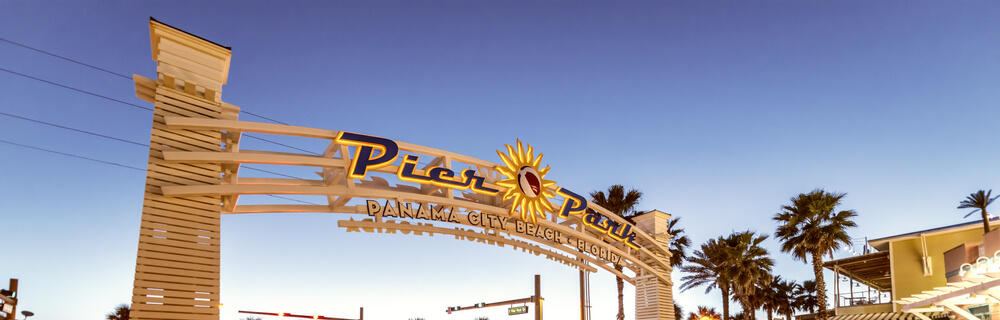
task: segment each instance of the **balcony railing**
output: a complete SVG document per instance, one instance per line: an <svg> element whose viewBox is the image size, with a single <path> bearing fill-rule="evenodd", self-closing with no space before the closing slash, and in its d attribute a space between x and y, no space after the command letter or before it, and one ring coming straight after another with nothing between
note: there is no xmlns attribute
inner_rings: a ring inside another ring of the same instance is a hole
<svg viewBox="0 0 1000 320"><path fill-rule="evenodd" d="M876 292L870 293L863 291L861 292L855 292L852 297L851 293L844 294L840 294L836 300L836 307L843 307L860 306L891 303L890 299L880 299L881 295Z"/></svg>

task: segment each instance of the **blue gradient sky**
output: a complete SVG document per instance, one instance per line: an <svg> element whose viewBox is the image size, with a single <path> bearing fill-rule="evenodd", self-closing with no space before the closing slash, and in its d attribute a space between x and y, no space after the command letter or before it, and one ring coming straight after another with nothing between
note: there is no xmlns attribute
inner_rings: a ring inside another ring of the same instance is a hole
<svg viewBox="0 0 1000 320"><path fill-rule="evenodd" d="M646 192L639 209L658 209L678 216L695 244L735 230L775 231L771 218L790 197L817 187L848 193L842 207L859 212L853 236L874 238L965 221L956 204L972 191L996 187L1000 107L1000 1L758 1L594 2L590 1L248 2L22 2L0 1L0 37L128 75L155 77L147 19L151 17L234 49L231 70L222 99L250 111L296 125L364 133L497 161L495 150L520 138L545 154L550 179L574 191L587 192L619 183ZM223 319L238 319L237 309L354 317L363 305L368 319L434 319L507 318L503 309L444 314L445 306L529 297L533 274L542 274L547 319L577 318L577 273L573 269L521 252L435 237L346 233L336 226L337 214L259 214L223 217ZM37 313L33 320L100 319L118 303L129 302L145 173L0 143L0 228L4 244L0 261L0 280L20 278L21 309ZM148 141L152 113L0 71L0 111L144 143ZM0 41L0 67L141 105L130 81ZM146 149L0 116L0 139L145 168ZM593 319L612 319L616 309L613 277L606 273L593 274ZM776 261L776 274L800 281L812 278L810 267L781 253L774 239L765 242ZM676 295L686 312L700 305L721 306L719 295L697 289ZM282 149L246 139L242 148ZM633 287L626 286L626 307L632 319ZM286 143L314 149L322 146L291 139ZM242 120L264 121L244 114ZM309 172L287 172L309 178Z"/></svg>

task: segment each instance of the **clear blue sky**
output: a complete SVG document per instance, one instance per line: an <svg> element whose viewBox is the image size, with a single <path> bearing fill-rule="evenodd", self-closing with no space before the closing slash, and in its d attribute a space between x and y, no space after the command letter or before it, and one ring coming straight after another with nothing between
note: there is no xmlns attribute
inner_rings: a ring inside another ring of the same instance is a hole
<svg viewBox="0 0 1000 320"><path fill-rule="evenodd" d="M680 218L695 245L735 230L775 231L771 217L794 195L819 187L848 193L842 208L858 210L858 226L850 235L873 238L965 221L956 204L972 191L998 187L1000 85L1000 1L746 1L595 2L591 1L243 2L100 2L96 3L0 1L0 37L121 73L155 77L147 19L154 18L234 49L223 100L253 112L296 125L371 134L499 162L494 151L519 138L544 153L551 181L583 193L620 183L646 193L639 209L659 209ZM354 318L362 305L368 319L467 319L484 315L504 320L503 309L445 315L445 306L530 296L532 274L542 274L547 319L574 319L577 314L577 272L571 268L524 253L437 237L345 233L330 214L258 214L223 217L223 319L236 320L236 310L281 311ZM37 313L33 320L100 319L118 303L130 302L144 172L0 143L0 239L0 282L15 276L21 280L21 309ZM147 142L152 113L0 71L0 111L129 140ZM0 41L0 67L143 106L152 105L136 98L131 81ZM0 139L142 168L146 167L145 148L0 116ZM613 278L607 273L593 274L593 319L613 319L616 307ZM812 278L810 267L779 252L777 241L767 240L779 275L800 281ZM686 312L702 304L721 308L719 294L695 289L676 296ZM633 287L626 286L626 309L632 319ZM243 148L275 149L257 141L245 140ZM312 149L318 146L291 139L288 143ZM442 123L462 130L442 131ZM264 121L245 114L243 120Z"/></svg>

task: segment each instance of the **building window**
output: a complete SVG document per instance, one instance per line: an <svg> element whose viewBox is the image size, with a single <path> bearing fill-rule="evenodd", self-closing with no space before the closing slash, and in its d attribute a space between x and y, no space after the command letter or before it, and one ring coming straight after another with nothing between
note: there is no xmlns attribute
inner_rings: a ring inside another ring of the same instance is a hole
<svg viewBox="0 0 1000 320"><path fill-rule="evenodd" d="M990 311L989 304L981 304L983 305L970 306L968 309L969 313L977 317L981 320L991 320L991 316Z"/></svg>

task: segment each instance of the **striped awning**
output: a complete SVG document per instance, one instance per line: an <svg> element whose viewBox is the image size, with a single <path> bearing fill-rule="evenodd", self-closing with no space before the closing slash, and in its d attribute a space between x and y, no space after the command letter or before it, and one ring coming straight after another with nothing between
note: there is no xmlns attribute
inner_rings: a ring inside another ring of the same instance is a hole
<svg viewBox="0 0 1000 320"><path fill-rule="evenodd" d="M830 320L922 320L910 312L887 312L885 313L866 313L860 314L838 315L831 317ZM941 311L939 312L927 312L922 314L932 319L938 319L940 318L947 319L949 313Z"/></svg>

